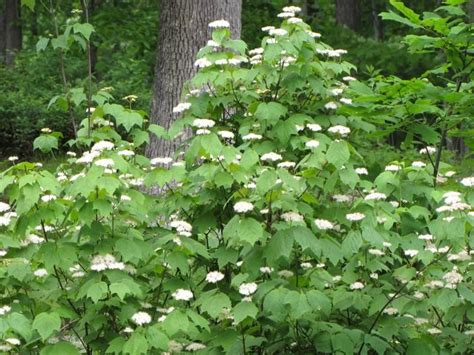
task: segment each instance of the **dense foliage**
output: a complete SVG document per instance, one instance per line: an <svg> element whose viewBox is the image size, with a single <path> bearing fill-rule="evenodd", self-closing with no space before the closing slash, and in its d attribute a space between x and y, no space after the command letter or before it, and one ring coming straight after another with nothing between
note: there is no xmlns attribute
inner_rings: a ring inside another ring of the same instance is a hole
<svg viewBox="0 0 474 355"><path fill-rule="evenodd" d="M87 76L87 54L82 47L66 41L60 41L44 50L37 43L44 44L46 39L63 38L68 26L76 21L86 22L85 4L90 5L86 16L96 30L91 34L93 90L110 87L114 90L110 93L119 101L130 93L138 97L134 107L149 111L150 104L159 10L155 0L143 0L139 1L63 0L42 1L22 0L23 49L18 54L13 68L0 65L0 91L5 94L0 98L1 130L0 155L3 159L13 154L25 158L33 156L33 140L41 127L46 126L63 133L65 142L74 136L71 115L77 122L81 120L82 111L62 112L64 106L46 106L51 98L59 94L72 95L71 90L84 86L84 80ZM336 7L334 0L305 0L292 2L305 5L301 17L316 30L325 34L326 41L336 47L342 47L349 51L347 58L359 68L358 77L363 78L374 76L379 69L384 75L394 74L405 79L420 75L427 69L434 60L439 62L440 58L427 57L421 54L408 55L400 43L402 36L408 32L402 24L384 22L384 40L374 39L373 24L377 14L389 6L386 0L360 0L360 25L356 32L338 25L335 20ZM261 26L278 24L277 14L287 2L282 0L243 0L242 23L242 38L252 47L258 46L263 35L260 31ZM417 12L429 11L439 2L434 0L406 0ZM64 85L61 70L61 51L64 57L66 85ZM16 144L12 145L9 137L14 137Z"/></svg>
<svg viewBox="0 0 474 355"><path fill-rule="evenodd" d="M355 67L342 59L346 51L327 46L297 15L299 8L284 8L281 27L267 27L260 47L249 50L243 41L231 39L227 21L214 21L212 40L200 52L195 64L200 68L174 111L183 115L168 132L156 125L147 125L145 112L132 109L133 96L125 107L113 102L108 90L99 90L88 99L84 90L77 89L72 97L57 97L53 102L67 102L79 113L90 100L91 109L86 110L66 162L51 174L38 163L20 162L13 155L0 177L0 188L6 200L0 204L1 283L0 332L2 351L49 354L106 353L175 353L196 351L203 353L431 353L472 353L474 291L472 277L474 177L458 177L457 167L442 162L444 142L458 131L472 129L471 42L472 29L457 0L449 0L446 6L421 17L399 2L391 1L398 11L383 14L388 19L402 22L427 33L406 37L411 50L437 54L444 51L443 64L416 80L377 77L366 83L353 78ZM151 133L168 140L191 128L194 134L173 157L144 157L141 152ZM33 146L46 154L58 149L60 134L45 127ZM72 42L87 44L92 28L71 23ZM406 129L402 151L388 150L385 136ZM149 195L148 190L161 189L160 196Z"/></svg>

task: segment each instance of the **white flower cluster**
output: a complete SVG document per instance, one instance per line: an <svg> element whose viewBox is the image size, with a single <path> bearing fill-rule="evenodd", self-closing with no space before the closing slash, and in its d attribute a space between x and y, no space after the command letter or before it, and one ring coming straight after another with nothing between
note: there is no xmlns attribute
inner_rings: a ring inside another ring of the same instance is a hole
<svg viewBox="0 0 474 355"><path fill-rule="evenodd" d="M415 249L406 249L408 250L404 250L404 255L408 257L416 257L414 256L418 255L419 251Z"/></svg>
<svg viewBox="0 0 474 355"><path fill-rule="evenodd" d="M0 316L4 315L10 312L11 311L11 307L7 305L3 305L5 306L0 307Z"/></svg>
<svg viewBox="0 0 474 355"><path fill-rule="evenodd" d="M118 262L114 256L110 254L105 254L107 255L97 255L92 259L91 266L91 270L96 271L103 271L109 269L113 269L124 270L125 268L125 264L121 262Z"/></svg>
<svg viewBox="0 0 474 355"><path fill-rule="evenodd" d="M9 208L11 208L9 204L2 202L0 202L0 213L6 212L7 211L11 209Z"/></svg>
<svg viewBox="0 0 474 355"><path fill-rule="evenodd" d="M372 192L363 198L367 201L372 200L384 200L388 197L383 193L377 192Z"/></svg>
<svg viewBox="0 0 474 355"><path fill-rule="evenodd" d="M176 106L173 108L172 112L175 113L181 113L191 108L191 103L185 102L184 103L180 103Z"/></svg>
<svg viewBox="0 0 474 355"><path fill-rule="evenodd" d="M471 208L471 206L461 201L461 193L455 191L451 191L443 194L443 198L445 205L439 207L435 210L439 213L446 212L450 212L460 210L466 210Z"/></svg>
<svg viewBox="0 0 474 355"><path fill-rule="evenodd" d="M353 290L359 290L364 288L366 286L361 282L357 282L359 281L355 282L350 285L350 289Z"/></svg>
<svg viewBox="0 0 474 355"><path fill-rule="evenodd" d="M456 289L458 284L463 281L463 276L459 273L457 268L455 265L452 270L444 275L442 276L446 283L444 287L452 289Z"/></svg>
<svg viewBox="0 0 474 355"><path fill-rule="evenodd" d="M318 124L313 123L310 123L306 124L306 127L310 130L314 132L317 132L322 130L322 127Z"/></svg>
<svg viewBox="0 0 474 355"><path fill-rule="evenodd" d="M235 136L233 132L225 130L221 130L216 133L221 137L225 139L233 139Z"/></svg>
<svg viewBox="0 0 474 355"><path fill-rule="evenodd" d="M361 175L368 175L368 170L365 168L356 168L355 170L356 174Z"/></svg>
<svg viewBox="0 0 474 355"><path fill-rule="evenodd" d="M337 57L341 57L342 55L347 54L347 50L341 49L335 49L337 50L329 49L316 49L316 51L318 54L325 55L331 58Z"/></svg>
<svg viewBox="0 0 474 355"><path fill-rule="evenodd" d="M261 273L265 274L269 274L273 272L275 270L271 267L265 266L264 267L260 267L260 269L259 269Z"/></svg>
<svg viewBox="0 0 474 355"><path fill-rule="evenodd" d="M327 109L330 110L334 110L338 108L337 103L332 101L327 103L323 106Z"/></svg>
<svg viewBox="0 0 474 355"><path fill-rule="evenodd" d="M193 294L192 291L186 289L178 288L174 293L173 291L172 296L175 300L179 300L188 301L193 298Z"/></svg>
<svg viewBox="0 0 474 355"><path fill-rule="evenodd" d="M179 220L174 220L169 223L169 227L176 229L176 230L180 236L190 237L192 234L192 225L185 221Z"/></svg>
<svg viewBox="0 0 474 355"><path fill-rule="evenodd" d="M438 150L434 147L428 146L425 148L423 148L419 150L419 153L422 154L433 154Z"/></svg>
<svg viewBox="0 0 474 355"><path fill-rule="evenodd" d="M150 164L154 166L159 165L167 165L174 161L173 160L173 159L169 157L155 157L150 160Z"/></svg>
<svg viewBox="0 0 474 355"><path fill-rule="evenodd" d="M331 197L335 200L335 201L340 203L349 202L353 201L353 197L349 195L340 194L336 194Z"/></svg>
<svg viewBox="0 0 474 355"><path fill-rule="evenodd" d="M393 164L389 165L388 164L385 168L385 171L394 172L400 171L401 169L401 167L397 165Z"/></svg>
<svg viewBox="0 0 474 355"><path fill-rule="evenodd" d="M194 63L194 67L195 66L198 68L204 68L208 67L212 65L212 62L205 57L197 59Z"/></svg>
<svg viewBox="0 0 474 355"><path fill-rule="evenodd" d="M209 24L208 26L213 29L228 28L230 27L230 23L226 20L222 19L218 20L216 20L210 23Z"/></svg>
<svg viewBox="0 0 474 355"><path fill-rule="evenodd" d="M240 294L245 296L249 296L256 292L257 288L257 284L255 283L242 283L239 287L239 292Z"/></svg>
<svg viewBox="0 0 474 355"><path fill-rule="evenodd" d="M357 212L354 213L346 214L346 219L350 221L359 221L365 218L365 214Z"/></svg>
<svg viewBox="0 0 474 355"><path fill-rule="evenodd" d="M216 283L224 279L224 274L218 271L211 271L213 272L209 272L206 276L206 281L209 283Z"/></svg>
<svg viewBox="0 0 474 355"><path fill-rule="evenodd" d="M253 133L249 133L249 134L242 136L242 138L244 141L247 140L259 140L263 138L262 135L257 134Z"/></svg>
<svg viewBox="0 0 474 355"><path fill-rule="evenodd" d="M84 272L79 264L77 264L69 268L69 272L71 272L73 278L79 278L85 276L85 272Z"/></svg>
<svg viewBox="0 0 474 355"><path fill-rule="evenodd" d="M315 223L318 228L322 230L329 230L334 228L334 224L329 221L324 219L315 219Z"/></svg>
<svg viewBox="0 0 474 355"><path fill-rule="evenodd" d="M329 132L334 134L338 134L342 136L346 136L351 132L350 128L347 127L342 125L335 125L337 126L330 127L328 130Z"/></svg>
<svg viewBox="0 0 474 355"><path fill-rule="evenodd" d="M16 213L14 212L8 212L10 209L11 208L9 204L2 202L0 202L0 213L6 212L2 217L1 215L0 218L0 226L7 226L11 223L11 219L12 217L16 217Z"/></svg>
<svg viewBox="0 0 474 355"><path fill-rule="evenodd" d="M468 177L464 178L459 182L463 185L467 187L474 187L474 175L473 177Z"/></svg>
<svg viewBox="0 0 474 355"><path fill-rule="evenodd" d="M394 315L398 314L399 310L397 308L391 307L386 307L388 308L384 309L383 313L389 315Z"/></svg>
<svg viewBox="0 0 474 355"><path fill-rule="evenodd" d="M120 156L126 157L130 157L135 155L135 152L131 150L125 149L123 149L119 151L116 153Z"/></svg>
<svg viewBox="0 0 474 355"><path fill-rule="evenodd" d="M261 156L260 160L265 161L275 161L282 160L282 156L280 154L273 152L268 152L270 153L266 153Z"/></svg>
<svg viewBox="0 0 474 355"><path fill-rule="evenodd" d="M92 163L93 160L99 156L100 156L100 151L96 150L94 151L85 151L81 157L76 160L76 163L79 164L87 164Z"/></svg>
<svg viewBox="0 0 474 355"><path fill-rule="evenodd" d="M310 140L306 142L305 145L306 148L313 149L317 148L320 144L320 142L316 140Z"/></svg>
<svg viewBox="0 0 474 355"><path fill-rule="evenodd" d="M110 159L100 159L96 161L95 160L94 165L106 168L110 168L114 166L115 165L114 160Z"/></svg>
<svg viewBox="0 0 474 355"><path fill-rule="evenodd" d="M192 124L194 127L201 128L210 128L214 126L215 124L216 123L212 120L208 119L195 119Z"/></svg>
<svg viewBox="0 0 474 355"><path fill-rule="evenodd" d="M286 169L295 167L297 163L289 161L283 161L285 162L281 162L277 164L277 167Z"/></svg>
<svg viewBox="0 0 474 355"><path fill-rule="evenodd" d="M253 204L249 202L244 201L240 201L236 203L235 202L233 209L234 207L234 211L238 213L245 213L253 210L254 208Z"/></svg>
<svg viewBox="0 0 474 355"><path fill-rule="evenodd" d="M287 222L302 222L304 221L304 217L301 215L295 212L286 212L281 215L282 219L286 221Z"/></svg>
<svg viewBox="0 0 474 355"><path fill-rule="evenodd" d="M145 324L149 324L151 321L151 316L146 312L141 311L132 315L131 320L136 324L139 326L141 326Z"/></svg>
<svg viewBox="0 0 474 355"><path fill-rule="evenodd" d="M385 252L381 250L373 248L374 249L369 249L368 252L369 254L377 256L381 256L385 255Z"/></svg>
<svg viewBox="0 0 474 355"><path fill-rule="evenodd" d="M107 141L99 141L92 146L91 151L92 152L101 152L105 150L111 150L115 147L114 143Z"/></svg>
<svg viewBox="0 0 474 355"><path fill-rule="evenodd" d="M48 275L48 271L45 269L44 268L40 268L40 269L35 270L33 274L37 277L41 277L40 278L44 277Z"/></svg>

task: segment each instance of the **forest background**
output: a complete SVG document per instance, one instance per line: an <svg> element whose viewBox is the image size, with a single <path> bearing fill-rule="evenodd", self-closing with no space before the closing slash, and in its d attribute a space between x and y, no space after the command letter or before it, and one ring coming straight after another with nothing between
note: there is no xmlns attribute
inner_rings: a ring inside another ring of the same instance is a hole
<svg viewBox="0 0 474 355"><path fill-rule="evenodd" d="M84 112L77 108L71 114L58 96L68 91L72 100L80 100L84 95L83 91L74 92L74 88L87 87L88 76L87 51L79 46L71 46L63 50L60 44L53 45L56 50L43 50L48 40L63 32L65 24L76 21L92 23L95 30L91 35L92 92L108 87L116 101L127 102L124 98L130 95L137 96L132 107L145 112L150 112L155 74L157 41L159 25L159 3L153 0L128 1L124 0L91 0L87 2L70 0L44 0L40 1L0 0L0 7L0 46L0 154L3 159L14 154L24 158L33 155L33 142L42 128L48 127L63 134L61 144L74 136L74 129L69 116L77 116L76 120L84 119ZM347 60L357 66L359 79L366 79L381 74L386 76L395 75L404 79L419 76L435 64L432 56L408 53L401 39L411 30L401 23L381 21L380 13L389 9L388 0L307 0L290 2L282 0L243 0L241 16L242 28L241 37L251 48L258 47L265 33L260 30L263 26L276 24L279 20L276 16L283 6L293 3L303 8L303 18L316 31L323 33L325 41L336 47L348 49ZM439 0L411 0L404 3L418 13L431 10L440 4ZM474 17L474 1L466 6L470 16ZM88 9L84 9L84 3L88 3ZM400 144L395 137L394 145ZM64 152L68 148L62 144Z"/></svg>

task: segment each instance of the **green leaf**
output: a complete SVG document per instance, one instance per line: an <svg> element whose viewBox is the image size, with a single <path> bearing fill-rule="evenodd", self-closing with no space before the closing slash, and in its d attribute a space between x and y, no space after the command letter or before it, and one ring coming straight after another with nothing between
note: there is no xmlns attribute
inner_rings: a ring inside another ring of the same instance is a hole
<svg viewBox="0 0 474 355"><path fill-rule="evenodd" d="M50 40L49 39L41 36L36 45L36 48L37 52L40 52L46 49L48 44Z"/></svg>
<svg viewBox="0 0 474 355"><path fill-rule="evenodd" d="M259 222L254 219L250 218L246 218L241 220L239 228L240 228L239 239L242 241L247 242L252 245L263 237L263 227Z"/></svg>
<svg viewBox="0 0 474 355"><path fill-rule="evenodd" d="M138 355L141 354L147 354L149 348L147 340L142 334L135 332L134 332L131 337L127 340L123 347L123 353L126 354Z"/></svg>
<svg viewBox="0 0 474 355"><path fill-rule="evenodd" d="M342 141L333 141L330 145L328 150L326 154L326 158L329 163L333 164L336 168L340 169L346 163L347 163L350 157L350 154L348 146L346 142L341 140Z"/></svg>
<svg viewBox="0 0 474 355"><path fill-rule="evenodd" d="M323 256L328 258L332 263L332 264L336 265L339 261L343 259L343 254L341 250L341 245L340 247L339 243L332 239L326 238L322 238L319 240L321 247Z"/></svg>
<svg viewBox="0 0 474 355"><path fill-rule="evenodd" d="M91 298L94 303L96 303L107 294L108 290L107 284L105 282L101 281L90 286L87 291L87 297Z"/></svg>
<svg viewBox="0 0 474 355"><path fill-rule="evenodd" d="M40 351L40 355L79 355L80 353L78 349L73 345L68 342L62 341L55 344L46 346Z"/></svg>
<svg viewBox="0 0 474 355"><path fill-rule="evenodd" d="M35 5L35 0L21 0L21 6L24 6L28 8L32 11L34 11Z"/></svg>
<svg viewBox="0 0 474 355"><path fill-rule="evenodd" d="M178 310L174 310L174 311L167 315L166 319L163 322L163 328L166 333L171 337L179 332L187 333L190 323L188 317L184 314Z"/></svg>
<svg viewBox="0 0 474 355"><path fill-rule="evenodd" d="M79 33L87 40L89 40L92 33L93 31L94 33L94 27L89 23L77 23L73 25L73 29L74 33Z"/></svg>
<svg viewBox="0 0 474 355"><path fill-rule="evenodd" d="M117 124L122 126L127 130L125 131L129 132L133 126L141 126L143 123L143 119L141 115L139 113L128 110L124 110L126 111L123 111L119 114L115 116Z"/></svg>
<svg viewBox="0 0 474 355"><path fill-rule="evenodd" d="M250 302L242 301L235 306L232 311L234 318L235 323L238 324L244 320L249 317L249 318L256 319L256 316L258 312L258 309L253 302Z"/></svg>
<svg viewBox="0 0 474 355"><path fill-rule="evenodd" d="M306 294L309 304L313 307L313 311L319 311L328 316L331 312L332 305L331 300L328 296L326 296L323 292L315 290L311 290L306 293Z"/></svg>
<svg viewBox="0 0 474 355"><path fill-rule="evenodd" d="M365 343L369 344L377 353L377 354L381 355L385 354L386 350L390 347L390 344L389 344L380 338L372 335L366 334L365 337Z"/></svg>
<svg viewBox="0 0 474 355"><path fill-rule="evenodd" d="M216 134L212 133L201 136L201 145L205 152L209 154L214 156L218 156L221 152L223 147L221 142Z"/></svg>
<svg viewBox="0 0 474 355"><path fill-rule="evenodd" d="M401 23L409 26L416 29L422 27L401 16L391 11L388 12L383 12L379 15L385 20L389 20Z"/></svg>
<svg viewBox="0 0 474 355"><path fill-rule="evenodd" d="M281 257L283 257L288 260L292 251L295 237L293 233L289 233L285 230L278 232L272 237L268 243L267 247L265 249L264 254L270 262L271 261L276 260Z"/></svg>
<svg viewBox="0 0 474 355"><path fill-rule="evenodd" d="M352 255L356 254L359 250L363 243L363 241L361 235L359 231L350 231L346 238L343 240L342 245L342 251L346 257L350 257Z"/></svg>
<svg viewBox="0 0 474 355"><path fill-rule="evenodd" d="M277 178L276 172L273 170L265 170L259 177L256 182L256 189L259 194L263 195L274 187L275 187L276 182Z"/></svg>
<svg viewBox="0 0 474 355"><path fill-rule="evenodd" d="M455 6L463 4L467 2L469 0L445 0L445 2L447 5L451 5Z"/></svg>
<svg viewBox="0 0 474 355"><path fill-rule="evenodd" d="M19 313L15 312L9 314L8 318L8 322L10 326L13 330L19 334L27 341L31 340L32 334L32 328L31 321L23 315Z"/></svg>
<svg viewBox="0 0 474 355"><path fill-rule="evenodd" d="M159 325L154 325L147 328L147 332L146 337L148 341L149 344L154 348L163 350L167 350L168 348L169 338L160 330Z"/></svg>
<svg viewBox="0 0 474 355"><path fill-rule="evenodd" d="M36 316L33 322L32 327L33 329L37 330L41 337L43 341L44 341L56 331L59 331L61 324L61 319L58 313L54 312L50 313L44 312Z"/></svg>
<svg viewBox="0 0 474 355"><path fill-rule="evenodd" d="M293 235L296 242L298 244L302 247L303 251L309 249L314 253L319 256L321 252L321 246L319 241L313 233L308 228L299 226L297 227L292 227L289 232Z"/></svg>
<svg viewBox="0 0 474 355"><path fill-rule="evenodd" d="M224 308L231 308L231 302L228 296L223 293L217 293L209 297L206 296L201 302L201 310L208 313L212 318L217 318Z"/></svg>
<svg viewBox="0 0 474 355"><path fill-rule="evenodd" d="M300 318L304 315L312 312L313 308L309 303L307 298L305 294L295 291L290 291L286 296L283 302L290 305L292 317L296 318L296 319Z"/></svg>
<svg viewBox="0 0 474 355"><path fill-rule="evenodd" d="M438 353L436 349L427 339L415 338L416 339L411 339L408 344L408 347L406 353L408 355L429 355L436 354Z"/></svg>
<svg viewBox="0 0 474 355"><path fill-rule="evenodd" d="M413 23L419 25L421 22L419 15L417 14L412 10L406 6L405 6L403 2L394 0L390 0L390 4L394 7Z"/></svg>
<svg viewBox="0 0 474 355"><path fill-rule="evenodd" d="M150 124L149 128L147 129L159 138L167 138L168 136L166 129L164 127L154 124Z"/></svg>
<svg viewBox="0 0 474 355"><path fill-rule="evenodd" d="M48 153L50 152L54 149L58 149L58 139L55 137L51 135L41 135L34 140L33 145L33 149L38 149L40 150L44 153Z"/></svg>
<svg viewBox="0 0 474 355"><path fill-rule="evenodd" d="M121 337L117 337L108 343L110 344L106 350L106 354L111 354L109 353L118 354L122 354L122 350L125 343L125 339Z"/></svg>
<svg viewBox="0 0 474 355"><path fill-rule="evenodd" d="M254 116L258 119L269 121L270 123L274 123L278 122L279 118L287 113L287 108L281 104L276 102L271 102L267 103L262 103L258 106Z"/></svg>
<svg viewBox="0 0 474 355"><path fill-rule="evenodd" d="M242 156L240 163L240 165L243 169L248 170L258 163L259 161L259 157L257 153L254 150L249 148L245 150L244 154Z"/></svg>
<svg viewBox="0 0 474 355"><path fill-rule="evenodd" d="M111 293L113 294L117 294L119 297L119 298L123 300L127 294L130 294L131 292L130 288L126 284L122 283L111 283L109 287Z"/></svg>

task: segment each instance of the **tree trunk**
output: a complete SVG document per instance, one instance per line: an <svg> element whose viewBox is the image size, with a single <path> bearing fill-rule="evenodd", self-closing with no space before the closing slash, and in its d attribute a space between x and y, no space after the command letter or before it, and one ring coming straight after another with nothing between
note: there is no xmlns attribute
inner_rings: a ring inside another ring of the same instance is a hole
<svg viewBox="0 0 474 355"><path fill-rule="evenodd" d="M16 52L21 49L22 45L21 15L20 14L21 8L20 4L20 0L6 0L5 21L5 41L6 63L9 66L13 65Z"/></svg>
<svg viewBox="0 0 474 355"><path fill-rule="evenodd" d="M83 13L85 17L85 21L90 23L94 14L95 14L97 10L100 10L101 0L88 0L86 9L85 4L82 0L81 5ZM89 41L90 59L91 73L98 79L99 76L97 72L96 67L98 59L98 47L91 41Z"/></svg>
<svg viewBox="0 0 474 355"><path fill-rule="evenodd" d="M336 22L340 25L346 26L351 29L355 31L359 28L360 20L360 0L336 0Z"/></svg>
<svg viewBox="0 0 474 355"><path fill-rule="evenodd" d="M474 22L474 0L470 0L466 5L467 9L467 14L468 12L469 18L471 23Z"/></svg>
<svg viewBox="0 0 474 355"><path fill-rule="evenodd" d="M211 33L207 25L214 20L225 19L230 22L233 37L239 38L241 28L241 0L164 0L160 2L159 31L155 71L154 95L152 101L150 122L158 124L168 129L176 119L178 115L172 113L172 108L179 103L180 98L184 83L192 78L195 73L194 62L198 50L205 45ZM177 139L173 141L156 139L153 135L145 153L150 157L163 156L172 156L178 147L185 139L189 138L190 132L188 132Z"/></svg>
<svg viewBox="0 0 474 355"><path fill-rule="evenodd" d="M0 0L0 64L4 63L5 59L6 41L6 37L5 18L5 10L6 6L4 1Z"/></svg>
<svg viewBox="0 0 474 355"><path fill-rule="evenodd" d="M378 4L377 0L371 0L371 6L373 22L374 33L374 37L376 41L383 41L384 37L384 29L382 20L379 15L381 11L381 9Z"/></svg>

